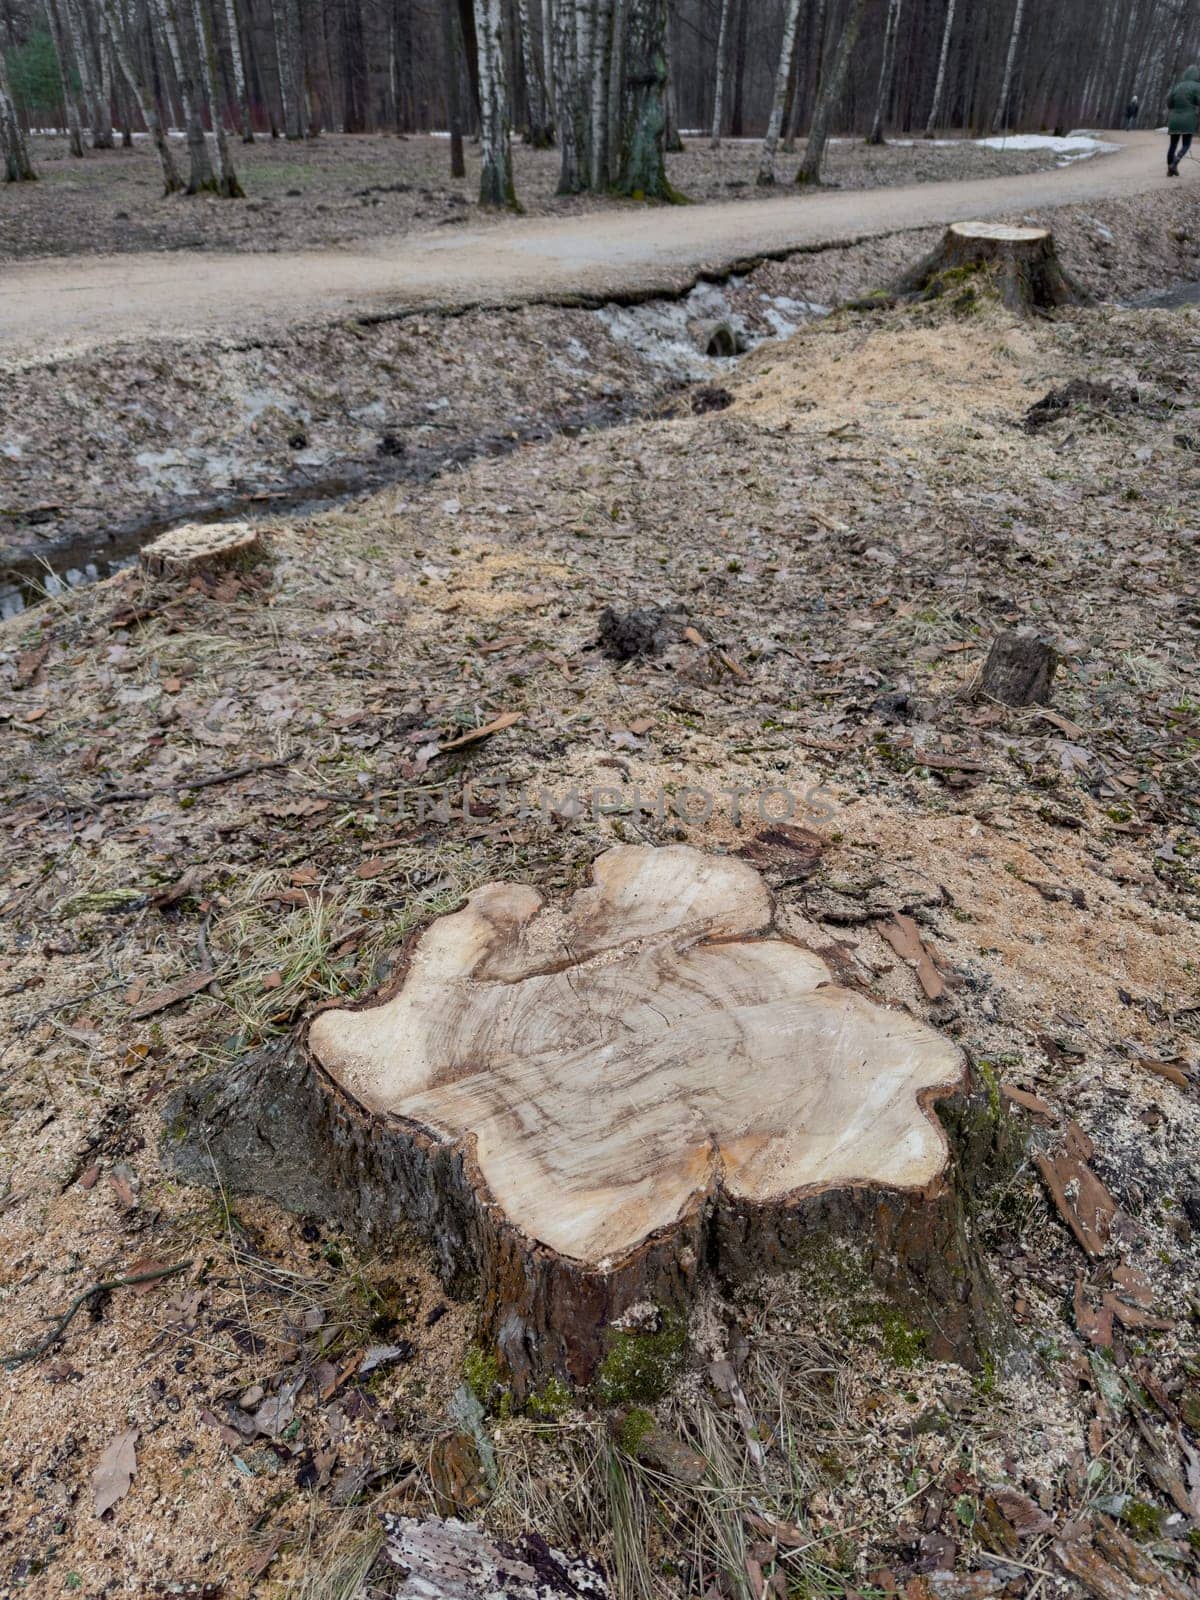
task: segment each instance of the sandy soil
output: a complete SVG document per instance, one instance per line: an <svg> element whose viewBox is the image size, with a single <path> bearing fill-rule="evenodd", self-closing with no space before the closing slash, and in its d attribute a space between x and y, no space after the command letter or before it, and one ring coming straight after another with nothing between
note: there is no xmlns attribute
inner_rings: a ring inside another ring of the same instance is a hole
<svg viewBox="0 0 1200 1600"><path fill-rule="evenodd" d="M988 179L967 179L858 192L829 190L726 205L634 209L554 218L506 220L489 227L374 238L360 248L246 256L192 251L17 262L0 274L0 361L44 360L73 351L149 336L191 338L219 333L242 336L316 317L335 320L353 315L392 316L406 310L545 302L564 304L677 292L707 272L721 273L739 262L966 218L1140 196L1170 188L1162 168L1161 140L1152 135L1118 135L1124 146L1118 153L1053 171Z"/></svg>
<svg viewBox="0 0 1200 1600"><path fill-rule="evenodd" d="M247 198L245 203L162 197L158 163L144 139L128 151L90 152L82 163L69 157L64 139L35 137L31 151L41 182L39 188L9 187L0 200L0 261L35 256L197 249L272 251L343 247L352 242L490 220L478 205L478 148L468 143L466 179L449 178L449 144L442 138L327 135L300 146L260 139L251 148L235 144L233 154ZM995 151L964 140L951 146L923 142L869 148L860 141L837 141L829 149L828 178L838 186L860 189L952 179L984 178L1050 170L1059 158L1045 151ZM759 153L758 141L728 141L715 153L705 140L689 139L684 153L667 157L672 183L694 203L762 198L755 186ZM558 197L558 153L531 150L518 142L514 147L517 189L528 215L573 215L620 204L587 196ZM781 181L793 175L798 158L782 156L777 167ZM176 142L177 159L186 163L185 147Z"/></svg>
<svg viewBox="0 0 1200 1600"><path fill-rule="evenodd" d="M428 1511L449 1398L466 1360L470 1307L433 1318L441 1293L419 1248L368 1261L319 1221L178 1184L160 1155L163 1110L180 1084L282 1032L324 996L360 993L382 977L406 933L487 877L517 877L552 892L576 880L598 848L622 838L737 846L759 830L758 795L786 790L826 843L818 875L779 889L789 924L872 987L946 1028L1000 1082L1046 1102L1021 1121L1034 1149L1055 1145L1071 1118L1096 1142L1092 1166L1121 1208L1107 1256L1087 1261L1026 1161L976 1220L979 1239L1033 1362L1026 1372L968 1374L927 1361L885 1325L840 1314L837 1292L809 1275L755 1286L719 1310L771 1448L761 1475L699 1368L656 1408L661 1423L710 1455L737 1539L766 1514L816 1542L797 1566L759 1536L754 1559L826 1593L1068 1595L1060 1542L1134 1532L1144 1555L1195 1588L1187 1480L1200 1417L1194 1360L1200 1112L1197 754L1197 314L1090 308L1028 325L980 301L867 315L844 312L757 352L724 379L726 407L549 442L336 512L275 522L268 568L187 589L127 574L0 629L10 759L5 796L0 1162L5 1188L0 1294L7 1345L25 1345L91 1281L144 1263L187 1264L180 1277L100 1297L51 1350L4 1375L0 1561L11 1588L114 1596L187 1581L209 1594L297 1594L302 1574L332 1572L331 1538L369 1537L377 1504ZM646 1593L735 1592L677 1494L657 1495L593 1417L512 1418L484 1383L501 1481L469 1502L495 1527L530 1526L621 1560L603 1483L630 1482L654 1565ZM1063 659L1049 708L1009 712L969 693L992 635L1018 621L1054 637ZM678 606L699 637L618 667L595 648L599 610L651 603ZM931 1002L876 927L895 910L912 914L950 984ZM99 1519L92 1476L112 1439L136 1427L137 1477ZM1029 407L1072 378L1110 384L1110 400L1068 402L1045 429L1026 431ZM726 795L701 822L653 809L687 785ZM1043 1514L1042 1531L1016 1536L987 1508L1007 1492ZM440 756L429 748L509 710L521 720L492 738ZM204 965L208 987L139 1019L138 1005ZM468 778L489 809L430 814L428 790L454 802ZM287 763L202 789L188 780L279 759ZM1125 1309L1109 1333L1088 1320L1107 1293ZM413 1345L361 1377L371 1344ZM975 1586L930 1588L939 1569ZM594 816L588 794L619 790Z"/></svg>

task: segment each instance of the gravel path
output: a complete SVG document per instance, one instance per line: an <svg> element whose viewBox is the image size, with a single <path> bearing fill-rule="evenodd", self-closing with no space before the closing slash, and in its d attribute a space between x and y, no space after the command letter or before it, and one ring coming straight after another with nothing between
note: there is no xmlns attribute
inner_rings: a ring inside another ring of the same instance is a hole
<svg viewBox="0 0 1200 1600"><path fill-rule="evenodd" d="M232 256L200 251L35 260L6 266L0 277L0 360L39 360L144 336L189 338L204 333L247 333L304 321L420 310L671 293L706 273L724 273L741 261L947 222L1139 194L1164 185L1161 139L1147 135L1120 136L1121 151L1053 171L987 180L953 181L867 191L831 191L731 205L660 208L508 222L487 228L383 239L350 249Z"/></svg>

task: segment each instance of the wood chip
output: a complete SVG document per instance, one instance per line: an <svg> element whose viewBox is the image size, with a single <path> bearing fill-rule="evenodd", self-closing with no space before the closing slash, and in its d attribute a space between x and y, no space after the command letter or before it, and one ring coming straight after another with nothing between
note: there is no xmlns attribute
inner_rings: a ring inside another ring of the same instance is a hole
<svg viewBox="0 0 1200 1600"><path fill-rule="evenodd" d="M1058 1114L1052 1105L1037 1095L1010 1084L1000 1083L1000 1092L1003 1098L1031 1114L1049 1121L1058 1121Z"/></svg>
<svg viewBox="0 0 1200 1600"><path fill-rule="evenodd" d="M184 976L168 987L153 993L132 1008L128 1014L131 1020L138 1020L148 1017L200 992L214 982L215 972L210 968Z"/></svg>
<svg viewBox="0 0 1200 1600"><path fill-rule="evenodd" d="M890 922L877 921L874 926L890 946L915 972L927 999L937 1000L945 993L946 985L921 937L916 922L909 916L897 911Z"/></svg>
<svg viewBox="0 0 1200 1600"><path fill-rule="evenodd" d="M1034 1162L1059 1212L1088 1256L1094 1260L1106 1253L1112 1223L1119 1209L1116 1201L1086 1163L1094 1152L1094 1146L1073 1121L1068 1126L1066 1141L1054 1155L1038 1154Z"/></svg>
<svg viewBox="0 0 1200 1600"><path fill-rule="evenodd" d="M452 740L439 743L440 752L444 753L476 742L512 726L521 720L521 713L509 712L500 715L490 723L470 731Z"/></svg>

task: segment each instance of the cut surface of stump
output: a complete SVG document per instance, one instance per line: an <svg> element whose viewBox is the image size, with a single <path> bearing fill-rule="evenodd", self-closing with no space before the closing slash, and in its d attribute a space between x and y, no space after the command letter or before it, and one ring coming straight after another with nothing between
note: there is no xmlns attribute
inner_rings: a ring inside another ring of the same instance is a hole
<svg viewBox="0 0 1200 1600"><path fill-rule="evenodd" d="M631 1307L648 1302L684 1311L705 1271L735 1278L790 1263L813 1231L848 1223L872 1234L889 1264L930 1262L948 1294L967 1298L963 1232L949 1184L950 1146L932 1103L965 1090L966 1062L955 1045L912 1016L837 985L823 960L778 931L769 890L748 863L676 847L617 847L595 861L592 884L556 905L525 884L493 883L474 891L463 909L434 922L411 948L401 979L375 1001L315 1016L304 1046L356 1207L415 1221L450 1267L472 1271L480 1283L484 1326L520 1390L548 1372L589 1383L604 1355L607 1327Z"/></svg>
<svg viewBox="0 0 1200 1600"><path fill-rule="evenodd" d="M140 564L150 575L162 577L178 577L219 572L230 568L253 565L265 555L265 543L259 530L251 524L243 522L210 524L187 524L169 530L143 547L140 553Z"/></svg>
<svg viewBox="0 0 1200 1600"><path fill-rule="evenodd" d="M1088 303L1092 296L1065 271L1058 257L1051 230L1034 227L1018 227L985 222L963 222L950 225L939 247L899 282L896 293L908 298L934 298L960 290L969 273L988 272L1005 306L1025 316L1047 311L1063 305Z"/></svg>

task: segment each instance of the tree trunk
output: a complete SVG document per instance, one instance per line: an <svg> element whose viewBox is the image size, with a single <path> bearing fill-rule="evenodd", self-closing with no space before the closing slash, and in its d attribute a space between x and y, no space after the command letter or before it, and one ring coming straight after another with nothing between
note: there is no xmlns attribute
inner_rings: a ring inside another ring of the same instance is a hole
<svg viewBox="0 0 1200 1600"><path fill-rule="evenodd" d="M607 181L611 181L616 152L615 146L624 123L625 57L625 40L628 18L629 0L613 0L612 49L609 76L609 94L607 112L608 165Z"/></svg>
<svg viewBox="0 0 1200 1600"><path fill-rule="evenodd" d="M502 32L503 16L501 0L475 0L475 20L479 54L479 76L482 162L480 205L519 211L513 179L511 151L510 118Z"/></svg>
<svg viewBox="0 0 1200 1600"><path fill-rule="evenodd" d="M169 1154L184 1177L267 1194L326 1222L341 1221L378 1250L412 1225L430 1242L450 1292L476 1289L480 1338L521 1400L553 1377L606 1398L606 1361L637 1328L668 1329L677 1360L689 1315L708 1282L730 1288L769 1272L848 1256L865 1267L865 1284L919 1330L928 1355L978 1368L982 1357L1011 1348L1012 1331L968 1229L968 1212L985 1185L1011 1166L1017 1141L1007 1112L975 1092L963 1053L929 1025L837 984L823 960L776 930L771 896L747 863L678 847L611 849L593 865L594 885L553 908L527 885L489 884L425 931L400 966L400 979L356 1009L322 1011L290 1045L214 1078L168 1107Z"/></svg>
<svg viewBox="0 0 1200 1600"><path fill-rule="evenodd" d="M248 80L241 40L241 23L237 0L224 0L224 9L234 84L241 124L241 135L244 143L254 143L254 138Z"/></svg>
<svg viewBox="0 0 1200 1600"><path fill-rule="evenodd" d="M114 144L110 107L105 103L93 68L91 40L75 0L62 0L63 11L70 39L73 59L80 81L82 97L92 129L92 146L97 149L112 149Z"/></svg>
<svg viewBox="0 0 1200 1600"><path fill-rule="evenodd" d="M28 153L28 147L12 94L3 47L0 47L0 149L4 155L5 177L7 182L35 181L36 177Z"/></svg>
<svg viewBox="0 0 1200 1600"><path fill-rule="evenodd" d="M208 103L216 153L216 192L222 197L234 199L245 198L231 158L218 88L216 54L212 17L209 10L210 0L193 0L193 8L200 81Z"/></svg>
<svg viewBox="0 0 1200 1600"><path fill-rule="evenodd" d="M974 293L965 281L967 273L986 273L1006 307L1022 315L1040 314L1063 305L1088 303L1092 296L1062 268L1049 230L1033 227L1015 227L979 222L952 224L939 247L900 280L894 292L901 298L932 299L948 294Z"/></svg>
<svg viewBox="0 0 1200 1600"><path fill-rule="evenodd" d="M66 0L45 0L45 7L58 63L62 87L64 110L67 122L70 154L81 159L85 153L82 131L84 115L75 91L75 73L69 36L64 18L63 7Z"/></svg>
<svg viewBox="0 0 1200 1600"><path fill-rule="evenodd" d="M563 195L577 194L586 187L590 171L587 134L587 108L585 82L580 73L575 22L574 0L555 0L553 11L557 124L560 154L560 175L557 193Z"/></svg>
<svg viewBox="0 0 1200 1600"><path fill-rule="evenodd" d="M179 175L162 123L152 85L145 82L137 64L137 57L131 53L123 36L113 0L104 0L104 17L118 69L123 76L153 143L163 176L164 196L182 192L184 185Z"/></svg>
<svg viewBox="0 0 1200 1600"><path fill-rule="evenodd" d="M464 178L466 170L465 165L459 45L459 33L455 0L442 0L441 11L443 49L445 67L447 110L449 125L452 178Z"/></svg>
<svg viewBox="0 0 1200 1600"><path fill-rule="evenodd" d="M889 0L885 29L882 61L877 93L875 113L867 143L878 146L884 144L884 129L890 102L895 64L897 39L902 6L902 0Z"/></svg>
<svg viewBox="0 0 1200 1600"><path fill-rule="evenodd" d="M832 117L843 95L851 61L860 31L866 0L850 0L850 5L829 74L823 85L815 107L805 154L795 182L800 185L819 185Z"/></svg>
<svg viewBox="0 0 1200 1600"><path fill-rule="evenodd" d="M590 186L598 193L607 187L611 174L610 137L608 121L610 75L612 67L614 12L613 0L597 0L593 49L591 100L591 157Z"/></svg>
<svg viewBox="0 0 1200 1600"><path fill-rule="evenodd" d="M933 139L938 117L941 113L950 46L954 27L957 0L948 0L947 9L943 29L934 91L925 130L925 138Z"/></svg>
<svg viewBox="0 0 1200 1600"><path fill-rule="evenodd" d="M721 141L726 79L726 61L728 50L728 33L732 0L721 0L716 59L712 126L710 144L713 149L719 148Z"/></svg>
<svg viewBox="0 0 1200 1600"><path fill-rule="evenodd" d="M775 157L784 117L789 86L794 78L794 61L801 0L788 0L771 112L762 148L756 183L764 188L775 185Z"/></svg>
<svg viewBox="0 0 1200 1600"><path fill-rule="evenodd" d="M554 12L554 0L541 0L541 9L543 77L548 118L553 120L557 101L555 81Z"/></svg>
<svg viewBox="0 0 1200 1600"><path fill-rule="evenodd" d="M1001 89L999 98L991 126L991 132L996 134L1005 123L1012 86L1016 58L1025 9L1026 0L1016 0L1012 28L1009 40Z"/></svg>
<svg viewBox="0 0 1200 1600"><path fill-rule="evenodd" d="M676 6L678 0L667 0L666 57L667 81L666 85L665 108L666 123L664 136L666 153L683 153L684 146L680 130L677 104L676 65L678 54L678 20Z"/></svg>
<svg viewBox="0 0 1200 1600"><path fill-rule="evenodd" d="M619 169L615 184L617 192L632 198L658 200L676 198L666 177L665 154L667 65L665 52L666 0L631 0L626 45L626 74L628 101L622 134Z"/></svg>
<svg viewBox="0 0 1200 1600"><path fill-rule="evenodd" d="M527 97L526 141L534 148L550 148L554 141L553 119L550 114L542 72L534 42L530 12L530 0L518 0L517 12Z"/></svg>
<svg viewBox="0 0 1200 1600"><path fill-rule="evenodd" d="M165 38L179 88L183 109L190 167L186 192L190 195L215 191L216 183L204 129L196 79L195 48L191 30L181 26L173 0L152 0L158 22Z"/></svg>

